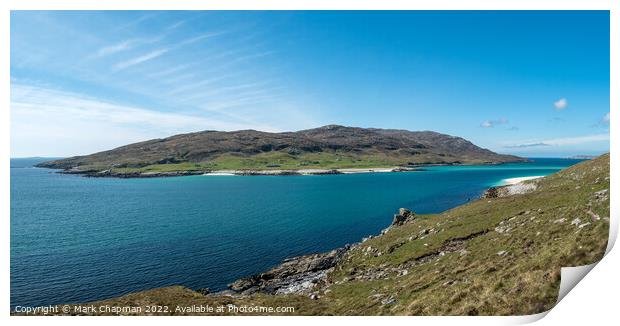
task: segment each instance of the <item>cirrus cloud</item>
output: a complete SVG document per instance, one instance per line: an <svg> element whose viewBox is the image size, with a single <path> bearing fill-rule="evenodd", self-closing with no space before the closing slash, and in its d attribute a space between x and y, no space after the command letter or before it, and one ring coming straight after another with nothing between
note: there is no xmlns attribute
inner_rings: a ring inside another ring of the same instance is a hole
<svg viewBox="0 0 620 326"><path fill-rule="evenodd" d="M210 115L160 111L148 108L121 104L73 93L41 86L13 83L11 87L11 131L12 157L39 156L69 156L77 154L85 154L116 147L129 143L164 137L174 134L206 130L227 130L258 129L268 131L282 131L274 127L245 121L222 115ZM32 152L34 148L39 152Z"/></svg>

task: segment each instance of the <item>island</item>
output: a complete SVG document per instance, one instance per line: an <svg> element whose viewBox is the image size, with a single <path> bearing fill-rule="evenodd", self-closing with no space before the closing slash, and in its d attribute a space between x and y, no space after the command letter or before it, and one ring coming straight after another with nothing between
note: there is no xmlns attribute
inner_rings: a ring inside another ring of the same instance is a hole
<svg viewBox="0 0 620 326"><path fill-rule="evenodd" d="M110 150L83 156L78 156L45 162L35 165L44 168L61 169L63 173L78 174L94 177L138 178L210 174L265 175L334 174L344 173L417 171L421 166L436 165L494 164L528 161L524 158L500 154L481 148L462 138L429 131L413 131L390 129L347 127L336 125L329 125L318 128L291 132L273 133L251 130L226 132L218 131L205 131L178 135L131 144Z"/></svg>

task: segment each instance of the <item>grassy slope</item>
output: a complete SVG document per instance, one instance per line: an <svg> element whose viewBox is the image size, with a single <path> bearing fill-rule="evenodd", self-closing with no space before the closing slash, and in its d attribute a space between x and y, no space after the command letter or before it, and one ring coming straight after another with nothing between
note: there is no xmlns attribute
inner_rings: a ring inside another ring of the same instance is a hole
<svg viewBox="0 0 620 326"><path fill-rule="evenodd" d="M284 170L317 169L358 168L368 168L391 167L405 165L410 161L422 163L431 162L437 162L442 159L449 163L457 160L456 158L452 159L440 158L429 155L418 155L414 157L407 157L395 155L387 155L383 153L357 155L325 152L315 153L306 153L299 155L293 155L280 151L274 151L250 156L243 156L227 154L221 155L210 161L195 163L188 162L171 164L155 164L137 168L111 168L113 172L121 173L138 172L164 172L218 170ZM110 168L106 166L86 165L79 168L83 170L104 170ZM485 160L467 159L461 159L462 163L469 164L483 164Z"/></svg>
<svg viewBox="0 0 620 326"><path fill-rule="evenodd" d="M609 155L577 165L541 180L536 191L528 194L492 199L482 199L437 215L424 216L418 220L365 243L331 278L341 281L350 276L352 270L362 270L382 265L398 266L435 251L447 253L410 269L407 275L369 282L346 282L333 286L328 296L335 304L334 310L340 313L442 315L481 314L485 315L532 314L552 308L556 300L560 282L560 267L588 264L601 258L606 248L609 225L609 196L598 199L594 192L609 189ZM451 239L466 237L481 232L487 232L451 249L439 249ZM363 254L366 247L372 247L385 254L391 246L400 245L394 252L376 257ZM378 294L395 297L395 304L385 305L368 298ZM411 236L417 237L424 229L433 230L426 237L409 240ZM581 228L570 223L577 218L581 219L580 224L590 223ZM599 220L592 219L590 212L600 216Z"/></svg>
<svg viewBox="0 0 620 326"><path fill-rule="evenodd" d="M607 243L609 224L609 154L584 162L537 181L538 189L531 193L491 199L481 199L436 215L425 215L355 247L345 261L341 262L329 277L331 283L327 289L320 292L318 300L296 295L281 296L259 295L244 297L205 296L180 286L150 290L99 302L96 304L135 305L163 304L171 306L201 304L215 305L233 303L239 305L295 306L297 314L377 315L505 315L537 313L554 307L559 288L560 267L588 264L597 261L603 256ZM570 224L578 218L578 225Z"/></svg>

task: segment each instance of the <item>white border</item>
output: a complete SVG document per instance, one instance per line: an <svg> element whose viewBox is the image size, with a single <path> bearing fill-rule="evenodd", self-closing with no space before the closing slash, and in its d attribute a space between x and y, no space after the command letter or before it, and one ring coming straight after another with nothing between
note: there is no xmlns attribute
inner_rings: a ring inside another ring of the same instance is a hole
<svg viewBox="0 0 620 326"><path fill-rule="evenodd" d="M415 9L420 10L517 10L521 9L526 10L607 10L611 8L613 0L564 0L560 1L546 0L523 0L519 1L507 0L503 1L491 0L471 0L467 1L457 0L418 1L412 0L384 0L380 1L358 0L264 0L255 1L249 0L223 0L215 1L181 0L172 1L166 0L135 1L111 0L104 1L84 0L59 0L55 1L35 0L24 0L20 1L13 1L8 7L15 10L27 10L31 9L46 10L70 9L75 10L97 9L152 10L299 10L393 10Z"/></svg>
<svg viewBox="0 0 620 326"><path fill-rule="evenodd" d="M502 0L445 0L441 1L383 0L379 1L365 0L352 1L348 0L230 0L226 1L154 0L149 1L111 0L104 1L84 0L30 0L14 1L2 1L0 40L3 44L1 55L2 92L4 104L0 112L0 131L2 138L0 145L0 165L2 228L2 260L5 264L1 271L3 294L0 300L0 306L5 308L2 319L9 318L4 324L40 323L51 324L82 324L84 319L68 317L53 318L45 317L8 317L10 280L9 271L10 234L9 229L10 201L9 172L10 140L9 123L10 81L9 77L10 65L9 51L10 39L10 10L59 10L63 9L82 10L136 10L140 9L155 10L295 10L307 9L322 10L534 10L611 10L611 55L610 106L618 110L618 58L620 58L619 1L603 0ZM319 319L308 317L186 317L182 318L114 317L114 323L145 322L157 325L164 325L172 321L194 324L254 323L276 325L331 323L342 323L360 325L374 325L382 322L398 325L411 325L417 323L437 325L451 325L456 323L465 325L512 324L532 321L547 315L539 324L579 323L590 324L615 319L620 289L616 280L620 264L620 255L617 250L609 253L571 293L546 315L524 317L323 317ZM617 235L619 208L616 192L618 183L618 160L611 156L611 194L612 240ZM618 133L615 126L611 128L611 148L614 153L618 152ZM103 317L88 318L88 324L103 325L108 324L110 320ZM617 125L617 121L612 119L611 125Z"/></svg>

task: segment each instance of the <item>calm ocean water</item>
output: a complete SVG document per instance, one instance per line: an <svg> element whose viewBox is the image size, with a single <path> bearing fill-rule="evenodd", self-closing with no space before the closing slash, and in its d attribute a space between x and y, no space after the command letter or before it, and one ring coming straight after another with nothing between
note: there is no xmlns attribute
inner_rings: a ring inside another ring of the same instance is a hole
<svg viewBox="0 0 620 326"><path fill-rule="evenodd" d="M198 176L171 178L133 179L88 178L54 173L50 170L30 167L41 159L11 159L11 306L29 306L93 301L149 288L180 284L195 289L203 287L220 290L236 279L269 269L287 257L329 250L377 233L390 224L393 215L399 207L407 207L418 213L437 213L476 198L487 188L506 178L549 174L580 161L567 159L536 159L531 163L462 167L432 167L423 172L309 176Z"/></svg>

